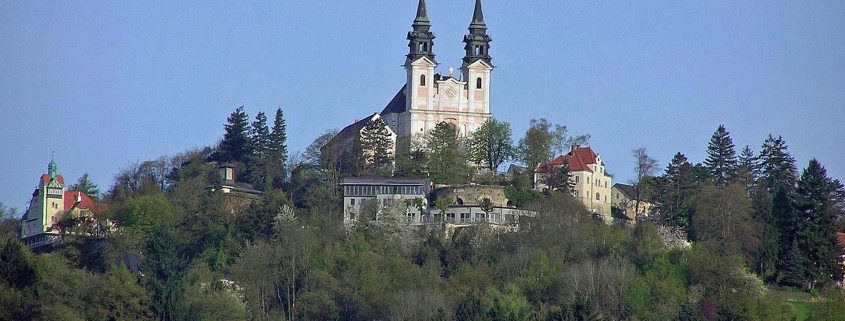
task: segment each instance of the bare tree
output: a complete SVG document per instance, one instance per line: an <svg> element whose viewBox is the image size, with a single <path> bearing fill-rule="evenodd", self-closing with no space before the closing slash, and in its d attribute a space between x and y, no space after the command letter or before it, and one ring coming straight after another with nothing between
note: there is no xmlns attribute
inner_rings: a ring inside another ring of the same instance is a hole
<svg viewBox="0 0 845 321"><path fill-rule="evenodd" d="M647 177L653 176L658 167L656 160L647 154L646 148L642 147L632 150L632 155L635 159L635 179L629 182L634 186L635 194L635 216L640 207L640 203L643 196L644 182Z"/></svg>

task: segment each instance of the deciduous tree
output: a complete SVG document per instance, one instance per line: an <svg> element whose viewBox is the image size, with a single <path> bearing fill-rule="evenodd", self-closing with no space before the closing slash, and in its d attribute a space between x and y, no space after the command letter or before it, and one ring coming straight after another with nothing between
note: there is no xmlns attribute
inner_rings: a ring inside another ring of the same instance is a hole
<svg viewBox="0 0 845 321"><path fill-rule="evenodd" d="M482 165L492 171L496 171L501 164L511 159L514 155L511 127L509 123L497 121L496 119L490 118L477 130L471 134L468 145L469 149L469 160L477 164Z"/></svg>

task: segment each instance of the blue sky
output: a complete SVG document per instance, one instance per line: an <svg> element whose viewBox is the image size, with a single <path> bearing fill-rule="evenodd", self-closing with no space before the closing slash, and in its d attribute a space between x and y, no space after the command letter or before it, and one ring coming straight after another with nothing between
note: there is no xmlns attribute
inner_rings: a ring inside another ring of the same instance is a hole
<svg viewBox="0 0 845 321"><path fill-rule="evenodd" d="M53 150L61 173L71 182L88 171L104 191L112 182L113 175L128 164L217 143L228 114L242 104L250 115L283 107L288 125L289 149L301 150L326 129L337 128L382 109L404 82L405 37L414 17L417 0L317 1L52 1L0 1L0 109L4 126L0 126L0 203L24 209L40 174L45 172ZM704 160L707 142L720 123L726 125L738 149L747 144L757 151L768 134L783 135L800 168L815 156L835 178L845 179L845 26L845 2L839 1L644 1L484 1L484 14L493 40L491 52L495 66L491 88L492 111L497 119L512 123L515 139L521 137L531 118L544 118L569 127L571 134L591 133L591 146L602 155L617 182L629 180L633 169L632 148L643 147L664 166L679 151L695 162ZM473 0L428 0L440 73L459 66L463 52L461 40L471 19Z"/></svg>

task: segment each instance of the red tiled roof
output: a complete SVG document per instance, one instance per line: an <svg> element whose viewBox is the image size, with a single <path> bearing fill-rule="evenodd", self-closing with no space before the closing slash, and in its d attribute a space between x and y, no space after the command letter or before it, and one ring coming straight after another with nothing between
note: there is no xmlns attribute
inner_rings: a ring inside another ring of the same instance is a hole
<svg viewBox="0 0 845 321"><path fill-rule="evenodd" d="M836 235L837 241L841 248L843 254L845 254L845 233L841 232L836 232Z"/></svg>
<svg viewBox="0 0 845 321"><path fill-rule="evenodd" d="M550 171L551 169L561 165L565 162L568 164L570 171L580 171L593 172L588 165L597 163L597 154L589 147L576 147L565 155L559 156L547 163L539 164L537 171L542 173Z"/></svg>
<svg viewBox="0 0 845 321"><path fill-rule="evenodd" d="M64 206L65 210L69 210L73 208L76 203L76 208L85 209L91 210L94 214L99 214L103 206L92 199L86 194L82 192L76 191L64 191ZM77 205L77 195L80 199L80 201Z"/></svg>
<svg viewBox="0 0 845 321"><path fill-rule="evenodd" d="M50 175L48 174L43 174L41 177L42 182L46 184L50 182ZM60 184L64 185L64 180L62 175L58 175L56 176Z"/></svg>

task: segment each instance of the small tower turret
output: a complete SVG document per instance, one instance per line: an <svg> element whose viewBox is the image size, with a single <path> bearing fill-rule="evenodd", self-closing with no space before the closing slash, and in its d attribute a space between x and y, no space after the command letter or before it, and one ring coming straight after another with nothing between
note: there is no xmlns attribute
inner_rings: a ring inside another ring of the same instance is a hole
<svg viewBox="0 0 845 321"><path fill-rule="evenodd" d="M408 32L407 39L409 42L409 53L407 56L406 65L419 59L420 58L425 57L436 63L434 59L435 55L433 52L433 41L435 37L434 33L430 31L431 24L427 15L425 0L419 0L416 17L412 25L412 31Z"/></svg>
<svg viewBox="0 0 845 321"><path fill-rule="evenodd" d="M51 161L48 165L48 173L51 180L51 181L56 179L57 173L57 165L54 160L51 159Z"/></svg>
<svg viewBox="0 0 845 321"><path fill-rule="evenodd" d="M463 59L464 64L469 65L479 60L482 60L490 66L492 66L491 57L489 54L490 43L493 39L486 33L487 27L483 15L481 0L476 0L472 21L468 29L469 33L464 36L465 49L466 53Z"/></svg>

